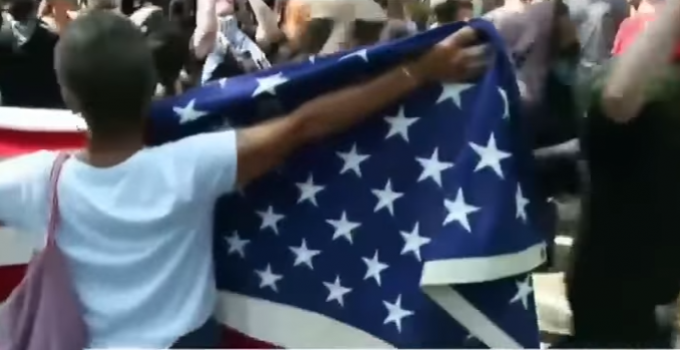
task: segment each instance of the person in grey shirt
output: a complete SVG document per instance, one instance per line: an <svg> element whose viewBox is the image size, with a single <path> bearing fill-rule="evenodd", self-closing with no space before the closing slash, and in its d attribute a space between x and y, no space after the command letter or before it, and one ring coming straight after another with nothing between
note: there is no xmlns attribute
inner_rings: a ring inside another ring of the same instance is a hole
<svg viewBox="0 0 680 350"><path fill-rule="evenodd" d="M571 21L575 24L579 41L581 45L581 53L576 76L579 82L587 80L597 68L601 66L609 60L615 37L621 22L630 15L630 6L627 0L564 0L568 7Z"/></svg>

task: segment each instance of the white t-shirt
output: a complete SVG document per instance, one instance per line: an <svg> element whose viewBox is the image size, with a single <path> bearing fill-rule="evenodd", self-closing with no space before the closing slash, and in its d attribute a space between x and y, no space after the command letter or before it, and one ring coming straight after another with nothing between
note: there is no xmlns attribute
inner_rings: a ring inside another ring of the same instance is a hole
<svg viewBox="0 0 680 350"><path fill-rule="evenodd" d="M85 310L85 319L90 331L92 348L128 347L167 348L181 336L198 328L213 314L217 296L212 258L213 206L219 196L232 190L235 182L237 162L236 136L234 131L221 131L187 138L176 142L142 150L122 163L108 168L95 168L71 156L64 165L58 187L60 205L61 225L57 233L57 243L67 257L74 280L74 284ZM57 153L44 151L0 162L0 221L23 232L34 242L44 244L47 223L49 174Z"/></svg>

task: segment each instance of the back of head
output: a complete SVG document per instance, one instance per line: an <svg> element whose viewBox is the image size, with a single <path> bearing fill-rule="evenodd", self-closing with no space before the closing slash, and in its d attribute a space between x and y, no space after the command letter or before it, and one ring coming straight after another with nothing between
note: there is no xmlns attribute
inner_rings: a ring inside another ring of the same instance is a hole
<svg viewBox="0 0 680 350"><path fill-rule="evenodd" d="M386 22L378 21L356 20L353 24L351 28L352 34L351 38L352 40L352 46L362 46L371 45L381 40L381 34L386 26Z"/></svg>
<svg viewBox="0 0 680 350"><path fill-rule="evenodd" d="M432 11L438 24L445 24L468 19L472 16L473 9L473 5L471 1L463 0L440 0L432 3Z"/></svg>
<svg viewBox="0 0 680 350"><path fill-rule="evenodd" d="M70 24L62 34L55 51L55 67L59 83L68 106L76 112L80 112L86 120L92 133L119 133L142 127L143 117L150 103L156 84L156 75L151 51L143 34L129 19L110 11L94 10L78 17Z"/></svg>
<svg viewBox="0 0 680 350"><path fill-rule="evenodd" d="M370 45L380 41L382 33L388 20L387 13L385 9L381 7L379 3L373 0L354 0L352 3L354 6L353 14L351 18L352 22L352 46L361 46Z"/></svg>

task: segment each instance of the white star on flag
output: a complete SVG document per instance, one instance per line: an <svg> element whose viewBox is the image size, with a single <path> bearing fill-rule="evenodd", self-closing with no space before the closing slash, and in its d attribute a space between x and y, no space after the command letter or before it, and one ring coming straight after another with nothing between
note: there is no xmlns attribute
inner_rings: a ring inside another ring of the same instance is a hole
<svg viewBox="0 0 680 350"><path fill-rule="evenodd" d="M354 172L357 176L361 177L361 171L360 167L361 163L368 159L370 156L357 153L357 147L355 143L349 152L346 153L342 152L337 153L338 156L343 159L344 163L342 168L339 173L342 174L350 170Z"/></svg>
<svg viewBox="0 0 680 350"><path fill-rule="evenodd" d="M307 201L311 202L314 206L318 206L316 199L316 195L326 187L324 186L315 185L313 181L313 176L310 174L306 182L304 183L297 183L296 185L300 191L300 195L297 203L302 203L303 201Z"/></svg>
<svg viewBox="0 0 680 350"><path fill-rule="evenodd" d="M495 137L492 132L486 146L481 146L471 142L469 143L472 148L480 157L480 159L474 171L479 171L487 167L491 168L501 179L504 177L500 162L505 159L511 157L511 154L507 152L501 151L497 148Z"/></svg>
<svg viewBox="0 0 680 350"><path fill-rule="evenodd" d="M364 60L362 61L369 62L368 57L367 53L368 53L367 49L361 49L348 54L347 54L340 58L340 60L351 59L349 58L356 57L360 57Z"/></svg>
<svg viewBox="0 0 680 350"><path fill-rule="evenodd" d="M258 85L252 95L254 97L258 96L266 92L272 95L276 95L276 88L281 85L287 82L289 80L284 77L282 73L277 73L277 74L263 78L256 78Z"/></svg>
<svg viewBox="0 0 680 350"><path fill-rule="evenodd" d="M441 162L439 159L438 148L435 148L434 152L430 158L421 158L419 157L415 159L420 163L423 169L418 179L419 182L424 180L430 178L438 185L441 187L442 185L441 175L444 170L451 168L455 165L449 162Z"/></svg>
<svg viewBox="0 0 680 350"><path fill-rule="evenodd" d="M445 198L444 205L448 211L448 214L445 219L443 224L446 225L452 222L457 222L465 229L469 232L471 232L471 228L469 223L468 216L469 215L481 209L477 207L466 204L462 188L459 188L457 194L455 201L451 201Z"/></svg>
<svg viewBox="0 0 680 350"><path fill-rule="evenodd" d="M398 331L401 332L401 323L403 318L414 315L414 312L409 310L403 309L401 305L401 295L398 296L395 302L391 303L387 301L383 301L385 307L387 308L388 314L385 320L384 319L384 324L394 323Z"/></svg>
<svg viewBox="0 0 680 350"><path fill-rule="evenodd" d="M290 247L290 249L295 255L295 260L293 266L298 266L302 264L307 266L313 270L313 266L312 259L319 254L320 254L320 250L308 249L306 241L303 237L300 247Z"/></svg>
<svg viewBox="0 0 680 350"><path fill-rule="evenodd" d="M394 209L393 205L395 200L403 196L403 193L394 192L392 188L391 180L388 180L384 189L382 190L372 190L373 194L378 197L378 202L375 207L374 212L378 212L381 208L386 208L393 217L394 213Z"/></svg>
<svg viewBox="0 0 680 350"><path fill-rule="evenodd" d="M334 283L322 282L329 291L329 294L326 300L327 302L336 301L342 306L344 306L344 296L352 290L351 288L347 288L341 285L340 277L336 276Z"/></svg>
<svg viewBox="0 0 680 350"><path fill-rule="evenodd" d="M398 112L396 116L389 116L385 117L385 121L391 126L385 139L387 140L393 136L398 135L407 142L409 142L408 131L409 127L415 123L418 119L417 117L411 118L407 118L405 115L405 111L403 107L401 107Z"/></svg>
<svg viewBox="0 0 680 350"><path fill-rule="evenodd" d="M364 280L371 278L373 278L380 287L381 283L381 273L390 266L379 261L378 252L377 249L373 257L369 259L364 257L362 259L366 265L367 270L365 275Z"/></svg>
<svg viewBox="0 0 680 350"><path fill-rule="evenodd" d="M527 222L527 216L526 207L529 203L529 200L523 196L523 193L520 185L518 184L516 193L515 197L516 209L516 218L520 218L523 222Z"/></svg>
<svg viewBox="0 0 680 350"><path fill-rule="evenodd" d="M229 246L227 254L238 254L241 258L245 258L245 246L251 241L246 239L241 239L237 231L225 239Z"/></svg>
<svg viewBox="0 0 680 350"><path fill-rule="evenodd" d="M531 284L531 275L527 275L523 281L516 281L517 292L510 301L510 303L514 303L520 301L521 301L523 307L526 311L529 306L529 296L533 291Z"/></svg>
<svg viewBox="0 0 680 350"><path fill-rule="evenodd" d="M191 99L185 107L176 107L178 106L173 107L173 111L178 115L181 125L188 122L194 121L209 114L209 113L197 110L195 108L196 99Z"/></svg>
<svg viewBox="0 0 680 350"><path fill-rule="evenodd" d="M264 270L255 270L256 274L260 277L260 282L259 287L264 288L268 287L274 291L278 293L278 289L276 283L284 277L278 274L273 273L269 263Z"/></svg>
<svg viewBox="0 0 680 350"><path fill-rule="evenodd" d="M272 206L269 206L266 212L262 211L257 211L257 214L261 217L262 221L260 228L261 229L271 228L274 232L274 233L278 235L278 230L277 223L285 217L284 215L274 213Z"/></svg>
<svg viewBox="0 0 680 350"><path fill-rule="evenodd" d="M352 222L347 219L346 212L343 211L340 220L328 220L326 221L336 229L334 233L332 239L335 240L341 237L345 238L349 243L353 243L353 236L354 230L358 228L361 224L360 223Z"/></svg>
<svg viewBox="0 0 680 350"><path fill-rule="evenodd" d="M400 233L404 240L404 245L401 251L401 254L404 255L410 252L416 257L417 261L421 261L421 253L420 251L421 247L431 242L431 239L428 237L424 237L419 234L419 223L416 222L415 226L411 232L405 232L401 231Z"/></svg>
<svg viewBox="0 0 680 350"><path fill-rule="evenodd" d="M443 102L447 100L451 100L459 109L462 109L462 105L461 94L465 91L473 87L473 84L467 84L463 83L461 84L455 83L450 84L442 84L443 91L438 98L436 104Z"/></svg>

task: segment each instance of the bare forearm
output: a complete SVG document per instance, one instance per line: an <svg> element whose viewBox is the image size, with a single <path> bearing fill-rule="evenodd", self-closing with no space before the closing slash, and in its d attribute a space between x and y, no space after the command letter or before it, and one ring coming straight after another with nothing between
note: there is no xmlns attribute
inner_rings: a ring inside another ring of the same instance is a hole
<svg viewBox="0 0 680 350"><path fill-rule="evenodd" d="M645 89L651 81L659 77L665 69L669 65L678 40L680 40L680 2L673 1L667 3L657 19L651 22L648 27L636 40L634 44L616 61L603 92L603 107L607 116L616 121L625 122L630 120L638 115L645 102Z"/></svg>
<svg viewBox="0 0 680 350"><path fill-rule="evenodd" d="M215 0L197 0L196 19L196 28L193 34L192 43L195 56L199 58L203 58L207 56L213 48L216 38L218 28L216 12L215 11Z"/></svg>
<svg viewBox="0 0 680 350"><path fill-rule="evenodd" d="M477 32L472 27L465 27L440 42L414 62L387 72L374 79L321 96L306 103L287 116L239 130L237 135L238 147L238 161L237 182L242 185L272 169L282 162L294 150L306 143L342 132L363 121L370 116L391 105L426 82L434 79L455 82L477 79L486 71L488 59L488 45L474 45L478 40Z"/></svg>
<svg viewBox="0 0 680 350"><path fill-rule="evenodd" d="M342 131L354 125L414 90L420 85L420 80L413 76L405 68L397 68L384 75L369 82L344 89L310 101L293 114L300 126L302 140L311 140L321 138L329 134Z"/></svg>
<svg viewBox="0 0 680 350"><path fill-rule="evenodd" d="M274 119L262 124L240 130L238 135L239 163L237 182L242 186L277 166L297 148L311 141L348 129L418 87L420 80L409 76L401 69L396 69L370 82L347 88L315 99L305 104L288 116Z"/></svg>
<svg viewBox="0 0 680 350"><path fill-rule="evenodd" d="M257 31L256 40L260 43L269 43L277 41L281 37L282 33L278 26L276 14L261 0L248 0L254 13L258 28Z"/></svg>

